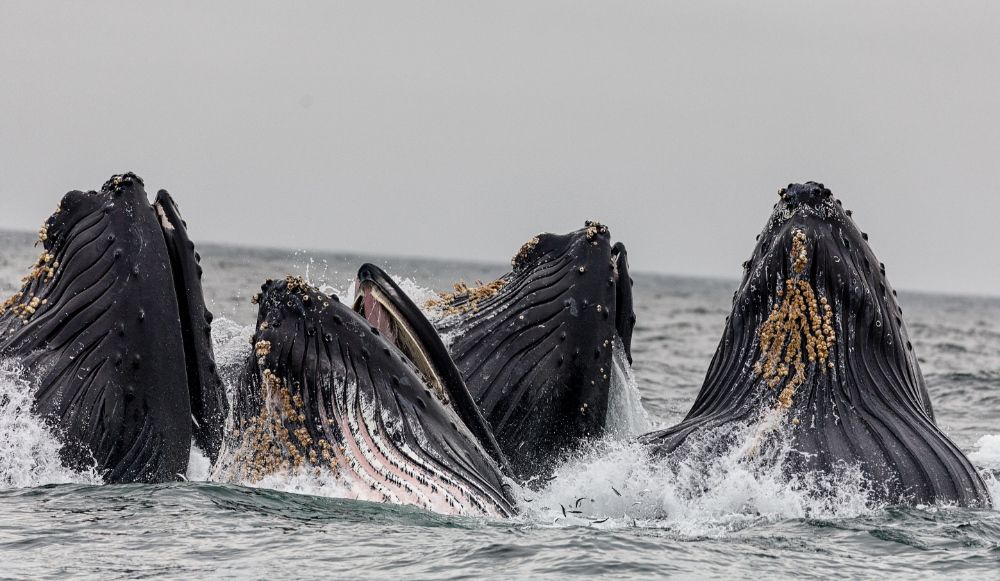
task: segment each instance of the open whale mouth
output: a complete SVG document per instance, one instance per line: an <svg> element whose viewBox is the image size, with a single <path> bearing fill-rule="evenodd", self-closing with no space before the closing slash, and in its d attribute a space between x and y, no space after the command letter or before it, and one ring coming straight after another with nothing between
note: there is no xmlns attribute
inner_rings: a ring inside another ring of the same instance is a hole
<svg viewBox="0 0 1000 581"><path fill-rule="evenodd" d="M359 271L355 287L354 310L371 324L384 338L395 346L417 369L427 384L438 396L444 404L452 407L496 463L510 475L507 460L443 342L432 325L417 306L383 270L371 264L364 264Z"/></svg>
<svg viewBox="0 0 1000 581"><path fill-rule="evenodd" d="M257 328L252 339L254 349L234 393L234 428L215 476L237 482L257 481L271 474L303 469L320 474L327 469L350 490L352 496L366 500L413 505L448 514L510 515L514 512L509 494L504 485L500 465L492 460L483 440L458 412L456 389L435 357L434 346L422 339L419 323L406 318L406 306L392 300L392 289L378 282L369 290L367 315L377 315L375 325L335 297L323 293L300 278L289 277L282 281L268 281L255 298L259 306ZM436 386L424 376L434 376L453 403L435 393Z"/></svg>
<svg viewBox="0 0 1000 581"><path fill-rule="evenodd" d="M636 321L632 294L633 280L630 276L626 249L624 243L618 242L612 248L612 278L614 282L616 291L615 298L615 329L622 342L628 362L632 364L631 344L633 329Z"/></svg>
<svg viewBox="0 0 1000 581"><path fill-rule="evenodd" d="M433 339L437 336L432 329L427 329L419 324L418 309L400 289L380 270L370 265L364 265L360 271L355 286L354 310L368 321L388 341L396 346L418 369L427 383L446 404L450 399L442 374L442 354L434 352Z"/></svg>

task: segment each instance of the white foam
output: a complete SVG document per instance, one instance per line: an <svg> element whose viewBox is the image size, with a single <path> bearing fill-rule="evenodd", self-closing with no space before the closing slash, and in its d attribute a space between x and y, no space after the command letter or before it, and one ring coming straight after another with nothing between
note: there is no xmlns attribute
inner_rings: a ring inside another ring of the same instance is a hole
<svg viewBox="0 0 1000 581"><path fill-rule="evenodd" d="M243 325L224 317L218 317L212 324L212 330L213 348L218 372L226 388L226 396L230 403L234 401L234 390L240 374L252 350L250 340L253 334L253 326Z"/></svg>
<svg viewBox="0 0 1000 581"><path fill-rule="evenodd" d="M392 279L417 306L421 307L431 300L435 300L440 298L436 292L429 288L422 286L413 279L392 275Z"/></svg>
<svg viewBox="0 0 1000 581"><path fill-rule="evenodd" d="M332 297L336 297L349 305L353 304L354 296L355 279L353 277L347 279L338 285L333 285L325 282L321 283L315 283L307 281L323 293Z"/></svg>
<svg viewBox="0 0 1000 581"><path fill-rule="evenodd" d="M980 469L988 490L992 498L994 510L1000 511L1000 435L984 435L976 442L974 451L968 454L969 459Z"/></svg>
<svg viewBox="0 0 1000 581"><path fill-rule="evenodd" d="M645 447L637 443L607 440L567 461L559 467L551 484L537 494L527 493L522 508L529 519L563 526L591 525L606 528L639 526L668 528L683 535L698 536L725 534L763 520L812 517L830 518L853 517L870 513L878 508L868 503L868 486L858 469L847 467L835 475L814 474L794 476L781 468L790 451L785 449L772 450L767 454L747 456L759 426L742 428L735 440L743 444L730 447L728 452L709 451L724 434L707 434L702 441L689 439L690 452L681 459L666 460L650 458Z"/></svg>
<svg viewBox="0 0 1000 581"><path fill-rule="evenodd" d="M337 478L336 474L326 469L305 468L297 471L275 473L267 476L256 483L243 483L249 487L275 490L283 492L332 498L340 498L353 499L357 497Z"/></svg>
<svg viewBox="0 0 1000 581"><path fill-rule="evenodd" d="M48 426L32 412L32 384L25 378L23 368L17 363L10 360L0 360L0 488L20 488L40 486L50 484L75 483L98 484L102 479L93 471L73 471L63 466L59 454L61 443Z"/></svg>
<svg viewBox="0 0 1000 581"><path fill-rule="evenodd" d="M1000 471L996 472L998 473L988 472L983 473L983 478L992 499L993 506L993 510L1000 512L1000 476Z"/></svg>
<svg viewBox="0 0 1000 581"><path fill-rule="evenodd" d="M969 454L969 459L975 464L980 467L1000 470L1000 435L984 435L975 444L976 450Z"/></svg>
<svg viewBox="0 0 1000 581"><path fill-rule="evenodd" d="M621 439L637 436L648 432L651 428L651 424L648 414L642 405L640 392L626 355L624 345L616 333L614 339L609 400L606 422L606 429L611 436Z"/></svg>
<svg viewBox="0 0 1000 581"><path fill-rule="evenodd" d="M185 477L189 481L199 481L201 482L208 481L212 467L211 462L204 452L192 442L189 458L189 462Z"/></svg>

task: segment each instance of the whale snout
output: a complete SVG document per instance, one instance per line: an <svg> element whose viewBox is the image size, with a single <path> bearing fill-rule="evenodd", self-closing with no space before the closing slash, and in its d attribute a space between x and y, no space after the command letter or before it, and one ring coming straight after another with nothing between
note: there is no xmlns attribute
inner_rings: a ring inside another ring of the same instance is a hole
<svg viewBox="0 0 1000 581"><path fill-rule="evenodd" d="M810 205L815 206L824 203L832 197L832 192L821 183L809 181L804 184L792 183L786 187L779 190L779 195L784 204L795 207L803 205Z"/></svg>

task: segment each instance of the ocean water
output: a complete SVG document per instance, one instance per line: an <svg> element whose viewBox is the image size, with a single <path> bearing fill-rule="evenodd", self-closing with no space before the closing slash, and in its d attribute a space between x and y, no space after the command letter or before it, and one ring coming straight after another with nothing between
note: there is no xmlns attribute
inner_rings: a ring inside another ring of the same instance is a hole
<svg viewBox="0 0 1000 581"><path fill-rule="evenodd" d="M521 515L508 521L442 516L413 509L343 499L336 483L313 478L271 478L255 489L206 482L210 470L204 458L194 452L187 482L159 485L103 486L95 474L69 472L57 462L58 441L33 417L16 361L0 361L0 578L61 578L71 574L105 579L155 577L412 579L505 578L628 578L666 576L709 578L894 577L1000 578L1000 512L939 506L900 508L865 505L856 473L792 481L779 472L734 457L708 458L677 466L659 465L630 443L630 435L680 420L693 400L717 344L736 282L639 274L634 274L637 317L631 370L619 357L613 385L610 437L566 459L544 490L519 492ZM941 426L982 470L1000 506L1000 299L944 296L900 292L900 299ZM248 338L256 309L248 301L265 278L297 273L328 290L350 295L355 270L366 260L383 266L419 298L459 280L488 280L504 272L504 263L484 264L202 246L207 299L216 317L214 343L223 374L230 379L249 352ZM38 254L30 234L0 232L0 295L9 295Z"/></svg>

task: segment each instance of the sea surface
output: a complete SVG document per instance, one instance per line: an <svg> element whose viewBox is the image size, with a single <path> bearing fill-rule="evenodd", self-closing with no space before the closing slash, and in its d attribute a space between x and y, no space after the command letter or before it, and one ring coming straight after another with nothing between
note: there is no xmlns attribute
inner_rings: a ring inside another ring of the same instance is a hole
<svg viewBox="0 0 1000 581"><path fill-rule="evenodd" d="M567 459L543 491L519 491L521 515L508 521L442 516L415 509L336 498L336 484L301 478L272 478L256 489L207 482L206 460L195 452L186 482L161 485L104 486L94 474L69 472L58 464L58 443L30 412L30 398L16 361L0 361L0 578L257 578L429 579L494 578L646 578L672 575L687 578L905 578L1000 579L1000 512L939 506L900 508L866 505L851 474L812 483L792 482L779 471L755 468L736 458L720 458L691 468L660 466L629 441L629 434L679 421L693 400L716 347L737 281L649 275L633 264L637 321L633 345L634 367L616 374L615 435ZM941 426L982 470L1000 506L1000 299L901 293L899 297ZM491 280L505 271L504 257L482 264L202 245L206 297L216 317L214 331L217 357L227 382L250 352L248 340L256 309L249 301L265 278L296 274L349 297L356 268L366 261L381 265L419 299L456 281ZM0 296L12 294L38 253L32 234L0 232Z"/></svg>

